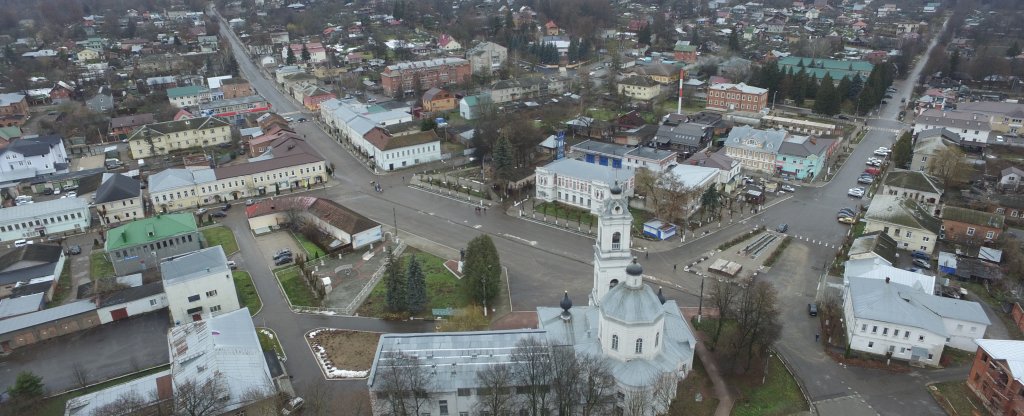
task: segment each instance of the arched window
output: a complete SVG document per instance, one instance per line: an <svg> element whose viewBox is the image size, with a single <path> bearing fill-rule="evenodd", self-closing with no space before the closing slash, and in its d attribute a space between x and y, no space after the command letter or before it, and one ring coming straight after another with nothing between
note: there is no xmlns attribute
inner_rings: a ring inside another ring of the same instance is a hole
<svg viewBox="0 0 1024 416"><path fill-rule="evenodd" d="M612 250L618 250L620 249L621 233L617 232L614 232L612 236Z"/></svg>
<svg viewBox="0 0 1024 416"><path fill-rule="evenodd" d="M609 287L609 289L613 288L620 282L616 279L612 279L610 282Z"/></svg>
<svg viewBox="0 0 1024 416"><path fill-rule="evenodd" d="M636 341L635 348L635 352L638 354L642 353L643 346L643 342L642 338L638 338Z"/></svg>
<svg viewBox="0 0 1024 416"><path fill-rule="evenodd" d="M618 348L618 337L617 335L613 335L612 338L612 350L617 350Z"/></svg>
<svg viewBox="0 0 1024 416"><path fill-rule="evenodd" d="M660 338L660 332L658 333L656 333L656 337L654 346L657 347L658 347Z"/></svg>

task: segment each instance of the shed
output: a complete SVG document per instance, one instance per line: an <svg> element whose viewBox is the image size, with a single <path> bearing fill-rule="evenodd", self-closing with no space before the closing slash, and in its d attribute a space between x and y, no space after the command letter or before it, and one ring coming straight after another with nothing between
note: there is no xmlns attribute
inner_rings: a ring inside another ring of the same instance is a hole
<svg viewBox="0 0 1024 416"><path fill-rule="evenodd" d="M657 219L653 219L645 223L644 222L643 233L644 235L661 240L665 240L675 235L677 231L677 226Z"/></svg>

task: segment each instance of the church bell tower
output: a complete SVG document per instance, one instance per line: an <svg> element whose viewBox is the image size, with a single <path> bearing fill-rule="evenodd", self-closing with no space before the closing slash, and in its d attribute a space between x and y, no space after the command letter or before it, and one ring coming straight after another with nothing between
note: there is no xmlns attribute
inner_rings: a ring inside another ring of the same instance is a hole
<svg viewBox="0 0 1024 416"><path fill-rule="evenodd" d="M616 183L610 190L610 197L604 202L604 206L598 216L598 227L596 241L594 248L594 279L592 292L590 298L590 305L600 305L601 300L610 288L620 283L620 279L626 276L626 268L631 262L631 240L630 236L632 217L628 209L628 203L620 186Z"/></svg>

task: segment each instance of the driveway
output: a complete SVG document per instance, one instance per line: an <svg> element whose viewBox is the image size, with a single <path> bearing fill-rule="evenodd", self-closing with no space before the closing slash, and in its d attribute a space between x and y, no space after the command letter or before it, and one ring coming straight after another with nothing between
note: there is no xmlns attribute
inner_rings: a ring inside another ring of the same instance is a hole
<svg viewBox="0 0 1024 416"><path fill-rule="evenodd" d="M60 393L80 386L76 372L77 365L87 384L98 382L169 362L169 353L167 341L167 332L171 325L167 309L99 326L82 332L49 340L16 350L11 355L0 359L0 390L12 386L19 372L30 371L42 377L48 394Z"/></svg>
<svg viewBox="0 0 1024 416"><path fill-rule="evenodd" d="M296 241L288 231L281 230L255 237L259 250L263 255L260 257L244 257L248 259L247 267L253 267L262 262L272 269L285 266L280 266L274 265L273 257L280 249L289 249L293 254L293 258L298 255L306 255L304 250Z"/></svg>

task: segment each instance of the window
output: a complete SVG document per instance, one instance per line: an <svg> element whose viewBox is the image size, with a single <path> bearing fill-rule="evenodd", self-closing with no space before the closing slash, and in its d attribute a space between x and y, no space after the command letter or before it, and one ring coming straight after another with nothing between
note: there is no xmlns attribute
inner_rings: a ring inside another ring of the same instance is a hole
<svg viewBox="0 0 1024 416"><path fill-rule="evenodd" d="M215 290L210 291L206 292L206 296L209 297L213 297L217 295L217 291Z"/></svg>
<svg viewBox="0 0 1024 416"><path fill-rule="evenodd" d="M196 294L198 295L193 295L188 297L187 300L190 302L194 302L199 300L200 299L200 295Z"/></svg>
<svg viewBox="0 0 1024 416"><path fill-rule="evenodd" d="M210 312L217 312L221 310L221 306L220 305L216 305L211 307L210 308Z"/></svg>
<svg viewBox="0 0 1024 416"><path fill-rule="evenodd" d="M612 338L612 350L618 350L618 337L617 335L613 335Z"/></svg>
<svg viewBox="0 0 1024 416"><path fill-rule="evenodd" d="M462 397L466 397L471 395L471 389L467 388L461 388L457 389L457 395Z"/></svg>
<svg viewBox="0 0 1024 416"><path fill-rule="evenodd" d="M635 343L635 353L639 354L642 353L643 346L643 342L642 338L638 338Z"/></svg>
<svg viewBox="0 0 1024 416"><path fill-rule="evenodd" d="M974 235L976 230L975 229L974 227L968 227L966 233L967 236L972 236Z"/></svg>
<svg viewBox="0 0 1024 416"><path fill-rule="evenodd" d="M150 306L156 306L157 304L157 300L155 299L151 299L149 303L150 303Z"/></svg>
<svg viewBox="0 0 1024 416"><path fill-rule="evenodd" d="M918 339L919 342L924 342L925 338L925 336L924 335L920 335Z"/></svg>
<svg viewBox="0 0 1024 416"><path fill-rule="evenodd" d="M660 332L658 333L656 333L655 344L654 346L657 347L659 343L660 337Z"/></svg>
<svg viewBox="0 0 1024 416"><path fill-rule="evenodd" d="M868 348L873 348L874 342L869 342L868 344Z"/></svg>
<svg viewBox="0 0 1024 416"><path fill-rule="evenodd" d="M894 337L898 337L899 335L899 331L898 329L894 329L893 337L894 335Z"/></svg>
<svg viewBox="0 0 1024 416"><path fill-rule="evenodd" d="M440 412L441 416L448 415L448 404L447 400L439 400L439 404Z"/></svg>
<svg viewBox="0 0 1024 416"><path fill-rule="evenodd" d="M872 329L872 334L878 333L877 332L878 326L873 326Z"/></svg>
<svg viewBox="0 0 1024 416"><path fill-rule="evenodd" d="M908 238L912 237L912 233L911 231L907 231L906 233L906 237Z"/></svg>
<svg viewBox="0 0 1024 416"><path fill-rule="evenodd" d="M863 324L861 330L861 332L865 332L867 329L867 325L865 324Z"/></svg>
<svg viewBox="0 0 1024 416"><path fill-rule="evenodd" d="M619 250L621 245L621 235L619 232L615 232L612 236L612 250Z"/></svg>
<svg viewBox="0 0 1024 416"><path fill-rule="evenodd" d="M933 354L928 354L928 359L931 360L933 359Z"/></svg>
<svg viewBox="0 0 1024 416"><path fill-rule="evenodd" d="M886 327L887 328L883 328L882 336L883 334L883 336L887 336L888 334L888 328Z"/></svg>
<svg viewBox="0 0 1024 416"><path fill-rule="evenodd" d="M985 238L990 240L994 238L994 231L987 231L985 235Z"/></svg>

